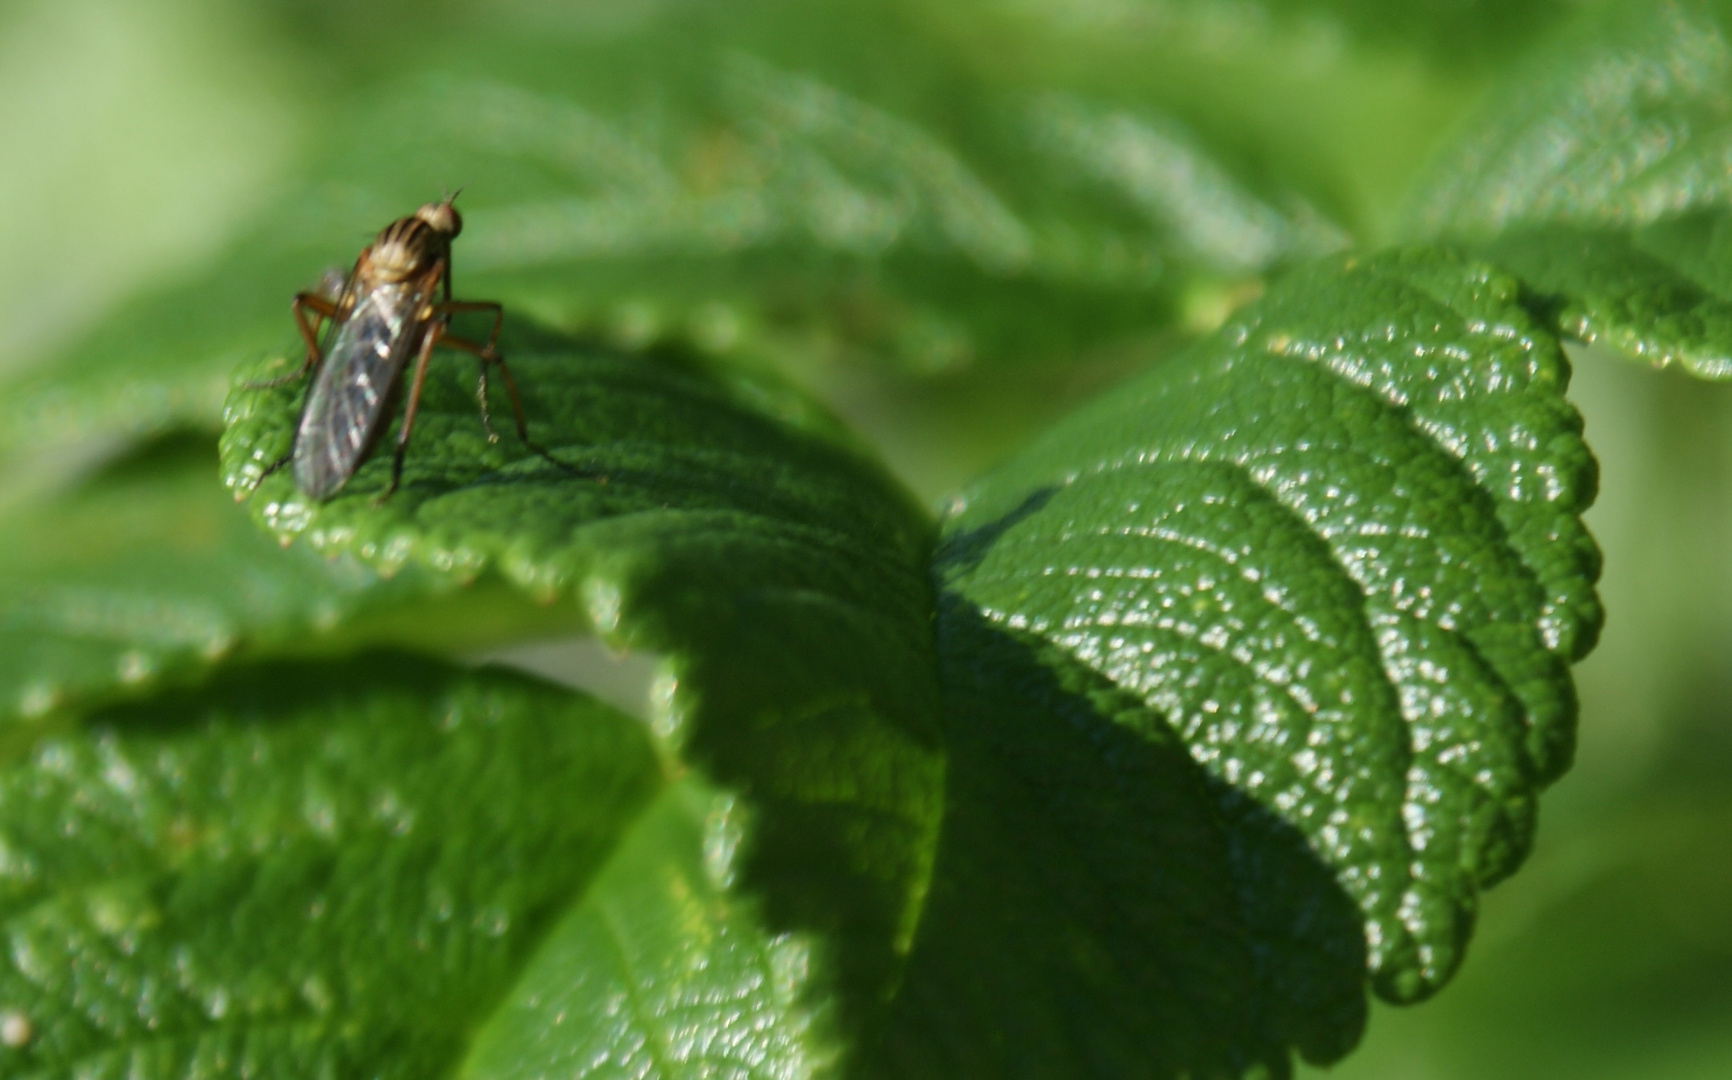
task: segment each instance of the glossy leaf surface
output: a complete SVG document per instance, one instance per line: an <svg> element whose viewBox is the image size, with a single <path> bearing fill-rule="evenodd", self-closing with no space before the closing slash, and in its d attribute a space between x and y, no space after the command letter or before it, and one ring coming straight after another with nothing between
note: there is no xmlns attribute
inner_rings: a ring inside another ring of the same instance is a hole
<svg viewBox="0 0 1732 1080"><path fill-rule="evenodd" d="M889 1035L867 1055L869 1076L926 1078L1081 1075L1179 1077L1287 1076L1295 1052L1312 1062L1331 1063L1355 1045L1365 1020L1366 949L1361 916L1299 833L1210 775L1141 700L1059 651L1013 636L953 598L940 609L940 642L948 760L943 821L925 911L894 1009Z"/></svg>
<svg viewBox="0 0 1732 1080"><path fill-rule="evenodd" d="M1115 764L1076 723L1098 726L1087 693L993 647L990 634L949 650L940 701L927 586L927 526L870 467L765 412L669 355L633 355L568 341L519 337L510 349L534 436L553 461L505 437L486 444L464 366L441 365L429 382L400 490L376 505L389 462L379 451L336 499L311 504L278 472L248 496L256 515L280 533L390 569L409 564L469 577L495 569L539 596L576 596L608 639L668 656L671 680L655 724L673 750L737 791L744 850L731 896L756 896L771 929L798 935L797 954L836 964L836 982L807 1002L819 1027L795 1040L803 1053L826 1055L823 1031L842 1032L843 1059L862 1075L983 1076L1083 1068L1099 1054L1212 1076L1236 1075L1253 1062L1284 1070L1292 1049L1329 1061L1350 1046L1362 1023L1364 956L1357 916L1294 834L1250 808L1224 813L1206 775L1177 744L1126 747L1136 760ZM235 390L224 457L231 481L244 491L287 446L297 390ZM546 1023L568 997L550 990L524 993L511 1008L513 1038L485 1044L478 1060L552 1062L572 1051ZM593 911L558 934L575 963L597 960ZM1309 887L1299 909L1240 895L1278 880ZM658 964L709 966L706 949L677 938ZM987 1052L976 1035L1013 1019L1030 1035ZM611 980L606 958L595 972L549 967L546 982ZM721 1039L734 1020L695 1008L691 1022ZM618 1046L593 1048L609 1069L636 1058ZM1004 691L1029 679L1043 690L1027 703ZM1126 958L1103 971L1090 957L1117 954ZM729 969L730 944L712 962ZM1177 864L1196 873L1150 873Z"/></svg>
<svg viewBox="0 0 1732 1080"><path fill-rule="evenodd" d="M1300 832L1366 917L1370 967L1383 994L1405 1000L1434 991L1460 961L1479 887L1509 873L1528 849L1535 793L1569 764L1575 705L1567 664L1591 646L1601 616L1592 589L1599 557L1577 516L1593 498L1595 470L1563 393L1569 369L1554 341L1518 306L1515 281L1449 256L1417 251L1339 263L1290 280L1202 345L1086 410L961 497L946 525L945 588L971 614L1011 640L1056 650L1141 702L1120 722L1145 732L1169 723L1211 776Z"/></svg>
<svg viewBox="0 0 1732 1080"><path fill-rule="evenodd" d="M486 442L466 374L443 363L430 379L400 490L379 504L389 452L377 452L336 499L312 504L282 474L258 475L288 448L298 390L234 391L224 469L268 527L388 570L409 564L467 579L491 570L548 599L574 595L609 640L669 655L672 690L656 723L671 747L741 795L754 842L739 879L771 921L829 942L842 990L822 1009L871 1075L990 1075L1098 1061L1153 1061L1162 1074L1235 1075L1256 1064L1281 1072L1291 1052L1332 1061L1358 1038L1367 966L1384 994L1405 1000L1434 991L1460 962L1478 889L1513 869L1530 841L1534 795L1567 764L1575 709L1567 668L1598 630L1597 554L1578 521L1595 482L1556 343L1525 314L1513 280L1448 255L1418 251L1324 267L1295 278L1196 350L1107 397L960 499L937 564L944 591L934 665L924 523L822 424L781 424L747 382L730 389L667 354L627 354L557 338L520 336L510 350L544 457L508 436Z"/></svg>
<svg viewBox="0 0 1732 1080"><path fill-rule="evenodd" d="M387 61L330 50L332 114L310 137L310 174L202 276L138 297L65 357L0 394L9 446L212 426L227 392L222 476L247 509L230 506L189 444L162 447L16 519L14 583L0 583L18 663L0 689L51 722L15 728L0 786L0 878L17 888L11 992L0 986L0 1043L34 1074L459 1076L1274 1077L1346 1054L1366 1022L1365 984L1400 1002L1431 994L1461 962L1481 890L1523 859L1538 794L1570 761L1575 705L1568 669L1598 631L1597 554L1578 521L1595 487L1555 330L1714 370L1722 324L1717 211L1710 202L1624 215L1618 184L1582 187L1629 137L1671 153L1644 93L1716 130L1710 33L1647 34L1641 13L1608 16L1632 55L1668 57L1603 115L1609 158L1586 154L1523 188L1482 196L1457 176L1422 200L1417 230L1462 240L1491 265L1431 250L1312 261L1379 228L1410 164L1493 56L1562 7L1378 5L1352 0L1221 2L560 5L514 0L491 7L434 4ZM304 388L249 389L299 357L285 301L390 219L461 181L467 226L456 248L456 295L505 301L510 358L537 446L520 442L496 377L491 442L476 414L473 358L437 353L398 491L383 502L391 433L335 499L310 502L281 470ZM1140 355L1160 333L1224 330L1100 400L957 498L940 531L831 419L754 368L817 370L867 357L902 375ZM548 686L397 657L237 664L283 652L327 655L386 640L449 650L543 628L585 629L661 663L647 730ZM1567 64L1535 63L1524 98L1477 132L1600 105ZM297 35L384 15L293 4ZM1520 133L1482 152L1485 181L1545 142ZM1718 8L1676 4L1660 15L1712 27Z"/></svg>

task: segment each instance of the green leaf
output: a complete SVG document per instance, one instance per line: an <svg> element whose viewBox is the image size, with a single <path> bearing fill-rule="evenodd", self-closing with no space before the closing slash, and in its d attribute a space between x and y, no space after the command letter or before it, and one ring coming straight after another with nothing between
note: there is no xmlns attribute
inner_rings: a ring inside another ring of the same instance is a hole
<svg viewBox="0 0 1732 1080"><path fill-rule="evenodd" d="M165 447L20 520L11 599L19 701L85 708L161 673L188 680L234 652L326 651L399 635L445 647L495 633L468 624L500 578L544 605L546 621L666 656L650 730L523 680L392 658L234 669L210 688L107 709L80 730L16 727L0 786L0 894L12 880L11 991L0 981L0 1040L30 1074L703 1075L1286 1075L1290 1053L1330 1062L1358 1038L1366 964L1389 997L1430 993L1460 960L1478 889L1515 866L1529 842L1535 793L1567 765L1574 702L1566 665L1593 643L1597 557L1578 520L1594 484L1556 343L1535 319L1606 307L1655 354L1682 341L1712 362L1718 262L1681 219L1604 226L1585 262L1537 259L1532 291L1485 267L1425 250L1302 271L1213 341L1091 409L958 501L933 578L933 527L829 419L766 380L709 374L674 347L635 352L529 330L530 318L619 345L664 342L795 366L865 349L916 372L1107 350L1176 323L1212 324L1265 273L1337 246L1376 215L1377 192L1470 80L1426 74L1468 39L1492 41L1557 5L1486 14L1484 39L1408 9L1345 0L1167 5L838 4L563 13L528 0L515 31L444 40L424 26L377 69L441 67L354 97L315 136L315 175L201 278L139 298L73 352L0 395L0 426L12 446L210 425L234 362L255 378L298 356L283 300L441 182L469 181L457 292L503 299L538 451L482 433L466 376L440 355L399 492L378 505L390 454L376 452L342 496L311 505L282 473L301 389L230 392L223 474L290 551L247 541L184 447ZM1539 221L1495 232L1514 267L1547 228L1578 245L1588 225ZM1634 294L1619 277L1639 250L1658 260Z"/></svg>
<svg viewBox="0 0 1732 1080"><path fill-rule="evenodd" d="M1460 962L1478 889L1514 868L1530 841L1534 795L1567 765L1575 707L1566 663L1587 650L1598 624L1596 551L1578 521L1594 483L1557 344L1516 304L1516 282L1444 254L1420 251L1324 267L1291 280L1205 345L1089 409L960 500L939 565L949 600L939 609L941 684L932 669L924 524L876 473L825 439L790 428L674 359L525 337L511 348L534 436L555 460L483 434L467 379L442 363L431 376L401 489L377 506L389 456L378 452L335 499L309 504L283 472L258 477L290 445L298 390L235 390L224 471L270 528L388 569L411 564L469 577L493 568L549 600L573 594L611 642L668 655L672 689L654 724L675 753L739 796L751 838L738 880L774 931L793 930L835 964L834 992L809 1001L867 1075L940 1076L1120 1070L1140 1061L1172 1074L1283 1073L1290 1052L1333 1061L1358 1038L1367 964L1382 993L1407 1000L1435 990ZM501 1048L548 1014L548 994L526 992ZM567 949L590 955L597 915L573 916Z"/></svg>
<svg viewBox="0 0 1732 1080"><path fill-rule="evenodd" d="M638 537L657 537L684 515L717 525L715 539L736 535L749 546L770 546L783 535L799 546L856 545L872 558L863 572L903 576L924 559L930 528L924 515L888 477L851 447L826 415L778 384L744 377L720 378L673 350L634 352L512 325L502 342L524 402L531 447L516 437L497 375L492 381L491 415L504 434L490 440L476 404L476 365L458 353L439 352L430 367L398 491L380 500L390 475L396 423L342 491L321 503L298 493L287 468L266 473L291 447L307 380L265 388L256 377L277 374L282 361L237 372L227 408L222 455L223 480L284 543L303 533L321 551L353 550L366 562L392 572L410 563L469 579L495 565L519 586L550 598L576 589L598 555Z"/></svg>
<svg viewBox="0 0 1732 1080"><path fill-rule="evenodd" d="M29 719L192 677L237 656L337 650L359 640L459 650L530 634L558 625L548 614L497 587L456 590L444 576L408 573L388 582L350 556L327 559L304 549L285 551L256 529L215 483L215 449L207 440L187 438L160 443L101 472L62 498L12 513L0 536L0 722Z"/></svg>
<svg viewBox="0 0 1732 1080"><path fill-rule="evenodd" d="M738 890L732 860L741 842L738 803L687 778L669 787L624 836L583 900L562 915L480 1034L457 1076L474 1080L574 1075L598 1080L646 1075L778 1077L822 1073L842 1055L823 993L824 957L805 936L769 933L760 908Z"/></svg>
<svg viewBox="0 0 1732 1080"><path fill-rule="evenodd" d="M223 444L224 474L268 528L331 554L346 552L385 573L412 566L465 581L490 570L554 607L575 607L609 644L664 656L663 694L653 723L671 750L729 791L749 793L755 828L742 876L763 891L770 925L819 932L831 943L845 993L837 1022L846 1034L860 1030L880 1007L908 944L929 865L942 782L927 570L932 525L882 473L838 445L817 422L789 423L791 400L764 395L756 383L723 384L666 354L635 354L518 333L507 348L542 457L509 434L490 445L477 415L472 366L440 360L427 380L399 491L375 505L390 470L390 452L375 453L336 497L317 505L298 494L286 470L258 479L290 446L302 387L234 390Z"/></svg>
<svg viewBox="0 0 1732 1080"><path fill-rule="evenodd" d="M1553 319L1559 331L1659 365L1676 363L1700 378L1732 378L1732 265L1726 253L1723 207L1732 188L1724 162L1732 115L1726 80L1732 75L1732 46L1726 5L1715 0L1683 0L1673 3L1622 2L1597 9L1502 81L1453 145L1443 153L1413 201L1410 232L1454 238L1522 277L1535 295L1534 307Z"/></svg>
<svg viewBox="0 0 1732 1080"><path fill-rule="evenodd" d="M1370 967L1380 993L1404 1001L1435 991L1460 962L1479 888L1512 871L1531 841L1534 795L1569 764L1575 705L1567 664L1590 649L1598 626L1597 551L1578 520L1594 494L1595 466L1580 438L1580 419L1562 398L1569 369L1555 341L1519 306L1516 281L1445 254L1419 250L1337 263L1291 278L1196 349L1086 409L959 498L945 526L944 587L963 613L1012 641L1096 673L1140 705L1112 718L1149 740L1170 726L1214 778L1300 832L1364 915Z"/></svg>
<svg viewBox="0 0 1732 1080"><path fill-rule="evenodd" d="M625 354L555 339L520 338L510 350L534 437L571 472L504 437L486 443L467 374L441 363L430 377L399 491L377 506L390 455L376 452L341 494L315 505L297 494L284 471L257 477L289 444L298 391L236 388L224 469L270 528L383 568L443 568L462 578L495 570L557 605L574 596L610 643L661 653L669 666L654 726L672 754L730 793L742 853L724 906L746 899L835 976L800 998L817 1026L800 1044L821 1057L833 1051L865 1075L998 1077L1018 1067L1067 1075L1140 1059L1212 1077L1260 1062L1280 1072L1294 1046L1318 1061L1336 1058L1355 1040L1363 1014L1364 945L1358 915L1293 832L1250 806L1225 814L1212 782L1173 740L1155 748L1053 722L1051 693L1023 701L1024 681L1051 679L1013 654L976 666L949 652L942 703L932 633L928 526L878 474L823 439L778 422L670 356ZM552 965L516 997L476 1061L503 1061L568 1000L554 986L570 974ZM574 913L555 937L558 956L596 961L599 912ZM647 952L644 964L735 971L730 944L720 954ZM694 1029L732 1031L732 1019L691 1011ZM593 980L620 982L616 961L602 955ZM689 923L636 900L623 910ZM566 1053L556 1031L537 1063ZM1153 876L1144 868L1180 866L1198 871ZM781 1035L769 1034L761 1052L780 1055Z"/></svg>
<svg viewBox="0 0 1732 1080"><path fill-rule="evenodd" d="M1661 219L1649 225L1626 230L1548 227L1517 230L1476 246L1479 253L1521 277L1535 294L1533 306L1554 322L1560 332L1586 342L1603 344L1629 357L1661 366L1675 364L1696 377L1717 380L1732 378L1732 261L1724 250L1728 219L1721 211L1706 211Z"/></svg>
<svg viewBox="0 0 1732 1080"><path fill-rule="evenodd" d="M545 957L550 931L587 905L621 898L607 884L659 803L660 768L642 726L594 702L504 672L471 673L378 653L347 662L237 668L204 693L176 693L98 714L86 730L47 738L0 770L0 908L9 944L0 972L0 1006L9 1020L0 1069L11 1076L447 1076L481 1027ZM595 986L565 1031L612 1026L605 990ZM667 905L680 902L678 879L639 877L638 891ZM661 925L651 935L690 936L701 929ZM639 971L651 987L676 973Z"/></svg>
<svg viewBox="0 0 1732 1080"><path fill-rule="evenodd" d="M1288 1076L1294 1049L1313 1062L1334 1062L1355 1044L1364 1025L1366 950L1360 914L1296 831L1209 774L1140 699L1061 653L1009 635L954 598L941 609L940 632L948 759L943 827L926 905L886 1038L871 1050L866 1075L904 1077L1100 1076L1203 1077Z"/></svg>

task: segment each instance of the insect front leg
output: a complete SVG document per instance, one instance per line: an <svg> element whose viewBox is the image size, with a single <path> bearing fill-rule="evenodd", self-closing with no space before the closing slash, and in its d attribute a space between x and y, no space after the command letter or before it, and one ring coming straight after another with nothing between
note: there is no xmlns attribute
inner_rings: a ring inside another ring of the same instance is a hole
<svg viewBox="0 0 1732 1080"><path fill-rule="evenodd" d="M297 293L293 299L291 309L299 331L306 345L306 356L300 367L290 374L272 379L251 381L244 385L250 390L270 389L301 380L315 367L319 360L318 331L324 320L334 318L340 310L339 304L317 293L303 291ZM307 314L309 308L313 313L313 321L309 322Z"/></svg>

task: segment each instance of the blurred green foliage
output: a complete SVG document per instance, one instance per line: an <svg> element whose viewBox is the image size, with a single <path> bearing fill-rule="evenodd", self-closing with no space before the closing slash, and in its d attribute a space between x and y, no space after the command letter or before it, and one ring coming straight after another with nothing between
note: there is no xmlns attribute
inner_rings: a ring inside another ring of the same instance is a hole
<svg viewBox="0 0 1732 1080"><path fill-rule="evenodd" d="M0 172L0 311L10 326L0 365L17 373L1 406L8 557L5 686L54 706L77 701L79 677L38 688L30 652L68 647L16 612L58 612L80 642L71 669L124 670L151 641L149 678L172 677L253 641L248 624L319 627L373 571L304 558L296 584L262 606L246 599L247 563L277 555L270 541L234 533L216 488L197 494L231 372L292 345L284 297L403 209L466 182L458 293L495 296L567 334L725 359L739 405L851 453L861 448L780 381L797 383L851 423L921 498L953 491L1088 395L1216 326L1268 281L1329 250L1416 237L1469 245L1527 281L1532 309L1605 348L1580 352L1572 391L1602 465L1600 500L1588 520L1606 555L1608 625L1600 651L1576 670L1583 706L1576 770L1547 798L1530 864L1484 900L1477 937L1459 979L1424 1008L1374 1008L1363 1046L1330 1076L1703 1078L1732 1072L1732 864L1724 838L1732 757L1732 579L1720 554L1732 527L1728 389L1622 367L1612 350L1722 377L1732 345L1722 228L1731 52L1721 5L1219 0L988 0L813 4L495 0L406 3L41 0L0 11L0 87L19 107L0 118L11 164ZM323 640L318 652L378 641L457 651L517 635L575 630L595 617L525 605L506 591L454 600L410 571L389 586L423 604ZM178 509L180 564L150 567L132 608L87 599L115 582L75 580L79 552L163 528L104 505L116 495ZM154 619L148 574L212 594L203 623ZM668 788L639 830L695 835L709 798ZM530 985L470 1058L481 1070L543 1006ZM593 948L580 911L555 933L572 956ZM89 463L125 458L86 485ZM680 865L700 900L706 877Z"/></svg>

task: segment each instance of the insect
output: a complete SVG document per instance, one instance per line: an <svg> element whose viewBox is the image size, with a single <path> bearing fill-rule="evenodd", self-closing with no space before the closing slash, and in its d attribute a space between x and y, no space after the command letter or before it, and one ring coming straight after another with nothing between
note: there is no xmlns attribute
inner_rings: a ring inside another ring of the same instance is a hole
<svg viewBox="0 0 1732 1080"><path fill-rule="evenodd" d="M294 374L254 385L263 388L301 380L316 369L289 454L266 469L266 476L292 462L296 486L313 500L327 500L347 483L384 429L393 393L412 358L414 363L388 485L378 498L381 502L397 489L432 350L440 344L473 354L481 362L477 393L482 421L490 441L498 441L487 410L488 371L496 367L507 389L519 437L544 458L547 453L530 440L518 389L496 346L504 318L500 303L451 299L450 245L463 226L451 195L387 225L361 254L334 296L324 291L300 291L293 299L292 312L306 347L306 360ZM451 316L462 313L490 313L494 321L485 342L478 342L450 333Z"/></svg>

